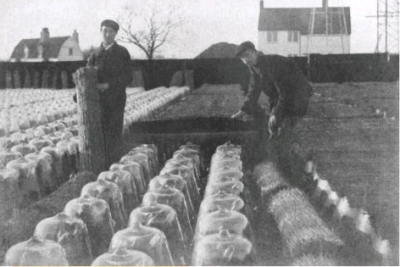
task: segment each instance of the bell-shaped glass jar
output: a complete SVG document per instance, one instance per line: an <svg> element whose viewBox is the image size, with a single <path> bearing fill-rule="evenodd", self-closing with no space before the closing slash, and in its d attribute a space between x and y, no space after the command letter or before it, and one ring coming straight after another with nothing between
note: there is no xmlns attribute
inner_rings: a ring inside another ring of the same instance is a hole
<svg viewBox="0 0 400 267"><path fill-rule="evenodd" d="M33 235L39 238L52 240L58 243L63 247L66 254L66 257L70 265L89 265L92 260L91 246L86 225L82 220L76 217L71 217L62 212L52 217L44 219L37 224Z"/></svg>
<svg viewBox="0 0 400 267"><path fill-rule="evenodd" d="M205 198L201 204L199 211L199 218L205 214L216 211L220 209L232 210L239 211L244 207L244 202L241 197L235 194L230 194L223 191L220 191L214 194L210 195L209 195Z"/></svg>
<svg viewBox="0 0 400 267"><path fill-rule="evenodd" d="M205 236L197 241L194 248L192 260L192 265L199 266L208 266L231 265L251 265L249 258L252 249L252 245L250 241L240 235L228 233L230 232L225 229L221 229L219 233Z"/></svg>
<svg viewBox="0 0 400 267"><path fill-rule="evenodd" d="M194 225L194 221L189 220L195 216L194 214L190 215L185 198L182 192L177 189L169 187L165 185L156 191L150 191L146 193L143 197L142 202L143 205L147 206L155 200L157 203L169 205L171 207L176 211L184 234L187 238L185 239L191 239L193 236L193 231L192 222Z"/></svg>
<svg viewBox="0 0 400 267"><path fill-rule="evenodd" d="M119 231L114 235L111 241L110 248L111 251L121 246L131 250L138 250L143 252L150 256L154 260L155 265L173 265L173 260L165 234L160 230L153 227L143 226L140 222L130 223L130 227Z"/></svg>
<svg viewBox="0 0 400 267"><path fill-rule="evenodd" d="M77 217L81 219L86 223L88 230L93 256L96 257L106 252L108 249L110 241L114 233L114 227L115 223L112 219L109 207L106 201L86 195L85 195L80 198L73 199L67 203L64 209L64 213L71 217Z"/></svg>
<svg viewBox="0 0 400 267"><path fill-rule="evenodd" d="M159 204L155 201L146 206L141 206L135 209L131 212L129 220L128 227L132 224L134 224L139 221L146 226L154 227L164 232L166 236L175 265L188 265L186 260L188 249L186 245L193 241L191 240L185 240L177 215L176 211L172 207L163 204Z"/></svg>
<svg viewBox="0 0 400 267"><path fill-rule="evenodd" d="M245 215L237 211L232 210L220 209L220 210L205 214L198 220L197 225L196 233L196 237L218 233L221 228L229 230L230 233L234 233L242 236L244 230L248 224L248 220Z"/></svg>
<svg viewBox="0 0 400 267"><path fill-rule="evenodd" d="M117 184L110 182L106 180L101 179L94 182L87 183L81 190L81 196L86 195L91 195L89 196L100 198L106 201L109 205L112 216L116 223L115 229L117 230L125 228L127 223L127 215L125 211L123 200L123 196L121 191Z"/></svg>
<svg viewBox="0 0 400 267"><path fill-rule="evenodd" d="M154 262L151 257L141 251L128 249L124 247L119 247L109 252L101 255L94 260L91 265L94 266L155 266Z"/></svg>
<svg viewBox="0 0 400 267"><path fill-rule="evenodd" d="M32 237L32 238L26 241L16 244L9 248L5 256L4 264L12 266L38 266L42 265L53 266L65 266L69 265L69 264L65 256L65 252L61 245L53 241L49 240L40 239L36 237Z"/></svg>

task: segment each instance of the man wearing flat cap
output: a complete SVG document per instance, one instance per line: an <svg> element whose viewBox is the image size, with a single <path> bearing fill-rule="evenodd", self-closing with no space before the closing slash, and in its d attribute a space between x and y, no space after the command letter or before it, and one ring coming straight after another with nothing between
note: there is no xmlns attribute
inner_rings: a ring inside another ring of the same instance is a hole
<svg viewBox="0 0 400 267"><path fill-rule="evenodd" d="M100 29L103 41L99 47L95 49L93 53L89 58L87 66L98 67L98 88L100 91L100 97L102 113L102 127L105 144L106 164L107 169L113 163L119 161L122 142L123 118L126 100L126 87L133 80L133 75L130 64L131 58L129 53L126 48L116 43L115 38L119 29L118 23L108 19L101 22Z"/></svg>
<svg viewBox="0 0 400 267"><path fill-rule="evenodd" d="M256 50L254 44L248 40L239 45L236 52L236 57L240 58L247 66L250 74L250 78L247 82L246 95L245 101L241 108L236 114L232 115L232 118L240 118L244 116L249 115L254 117L264 112L257 102L262 91L269 97L270 115L268 125L268 129L271 135L277 134L278 129L282 126L282 122L286 119L293 118L305 115L307 111L309 100L313 92L312 88L306 77L297 68L292 61L284 57L275 55L266 57L261 53Z"/></svg>
<svg viewBox="0 0 400 267"><path fill-rule="evenodd" d="M240 110L231 117L234 118L245 118L250 116L256 118L264 115L265 111L260 106L258 102L261 92L267 95L269 99L269 112L268 129L270 138L275 139L279 139L280 134L286 131L286 128L293 128L298 118L305 115L308 107L309 99L313 93L313 89L307 79L295 65L293 61L284 57L276 55L265 56L260 52L258 52L252 42L246 41L239 45L236 52L236 57L240 58L247 66L249 71L249 80L245 81L244 90L246 93L245 101ZM281 142L281 140L276 140L275 144ZM293 130L289 129L290 133ZM291 133L286 134L291 136Z"/></svg>

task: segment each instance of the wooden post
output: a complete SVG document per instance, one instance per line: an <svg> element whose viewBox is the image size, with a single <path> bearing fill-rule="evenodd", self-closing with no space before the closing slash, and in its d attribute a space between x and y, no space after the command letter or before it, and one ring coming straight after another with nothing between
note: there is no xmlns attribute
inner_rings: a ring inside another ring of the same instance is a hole
<svg viewBox="0 0 400 267"><path fill-rule="evenodd" d="M193 74L194 76L194 71L192 70L186 70L185 73L185 83L184 85L189 87L191 89L189 90L194 90L194 79Z"/></svg>
<svg viewBox="0 0 400 267"><path fill-rule="evenodd" d="M145 83L143 75L143 72L141 71L134 71L134 79L132 83L132 87L141 87L145 88Z"/></svg>
<svg viewBox="0 0 400 267"><path fill-rule="evenodd" d="M30 69L29 68L25 68L25 69L24 86L22 87L27 88L32 88L32 81L31 77L32 73Z"/></svg>
<svg viewBox="0 0 400 267"><path fill-rule="evenodd" d="M58 86L58 78L59 72L57 68L53 68L51 74L52 74L51 78L52 77L51 83L51 88L56 89L60 89L60 86Z"/></svg>
<svg viewBox="0 0 400 267"><path fill-rule="evenodd" d="M313 70L312 68L313 64L312 66L313 62L311 60L311 55L308 55L307 68L307 77L310 82L312 81L312 70Z"/></svg>
<svg viewBox="0 0 400 267"><path fill-rule="evenodd" d="M68 85L68 76L67 71L63 70L61 73L61 84L62 82L61 88L64 89L69 88Z"/></svg>
<svg viewBox="0 0 400 267"><path fill-rule="evenodd" d="M18 89L22 88L21 85L21 77L20 70L18 69L16 69L13 74L14 76L14 88L18 88Z"/></svg>
<svg viewBox="0 0 400 267"><path fill-rule="evenodd" d="M181 86L186 85L187 85L188 80L186 79L188 78L187 75L188 75L187 72L187 64L186 60L184 60L182 66L183 64L183 85Z"/></svg>
<svg viewBox="0 0 400 267"><path fill-rule="evenodd" d="M35 88L40 88L40 72L36 70L34 70L33 73L33 80L32 87Z"/></svg>
<svg viewBox="0 0 400 267"><path fill-rule="evenodd" d="M77 88L78 119L79 123L79 134L83 139L83 150L81 154L81 170L85 170L93 172L96 175L105 170L105 148L101 120L101 111L99 91L96 87L97 83L97 69L90 67L83 67L85 68L80 68L72 75Z"/></svg>
<svg viewBox="0 0 400 267"><path fill-rule="evenodd" d="M11 70L7 70L6 73L6 88L13 88L12 75L13 75Z"/></svg>
<svg viewBox="0 0 400 267"><path fill-rule="evenodd" d="M44 69L42 74L41 87L42 88L50 88L49 85L49 70L45 69Z"/></svg>

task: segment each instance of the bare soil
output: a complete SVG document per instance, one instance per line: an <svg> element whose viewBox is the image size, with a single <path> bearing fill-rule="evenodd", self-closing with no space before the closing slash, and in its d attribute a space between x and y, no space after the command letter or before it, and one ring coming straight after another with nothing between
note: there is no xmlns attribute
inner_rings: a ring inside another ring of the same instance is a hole
<svg viewBox="0 0 400 267"><path fill-rule="evenodd" d="M394 255L393 264L398 266L399 236L399 85L397 81L392 83L356 83L334 84L314 84L315 93L311 100L310 107L307 115L296 127L296 141L299 145L298 152L303 155L311 154L317 165L317 171L323 179L327 179L333 189L341 196L346 196L351 206L365 209L371 216L373 226L377 233L390 241Z"/></svg>
<svg viewBox="0 0 400 267"><path fill-rule="evenodd" d="M312 157L322 178L327 180L340 197L347 196L352 207L362 208L370 214L374 230L384 239L389 239L394 255L393 264L398 264L399 186L399 170L398 130L399 120L399 82L388 83L374 82L373 83L313 84L315 94L311 97L308 114L298 122L294 130L295 136L291 146L302 158ZM158 120L174 118L213 117L227 118L239 109L243 101L243 96L237 85L206 85L187 96L158 116ZM264 256L260 257L260 264L271 265L281 265L289 262L280 256L281 248L275 225L260 224L264 229L256 233L260 236L256 241ZM371 244L362 245L353 243L368 243L365 237L360 237L351 229L336 229L342 237L349 240L350 245L345 264L356 265L371 265L380 264L371 258ZM332 228L337 228L329 216L324 216L321 210L321 215ZM261 98L261 105L266 106L265 98ZM270 222L270 218L265 218L265 222Z"/></svg>

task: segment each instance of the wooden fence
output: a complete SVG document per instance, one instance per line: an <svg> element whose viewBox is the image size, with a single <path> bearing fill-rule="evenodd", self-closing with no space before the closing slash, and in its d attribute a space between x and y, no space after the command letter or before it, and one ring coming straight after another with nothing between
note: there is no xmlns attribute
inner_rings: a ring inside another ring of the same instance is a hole
<svg viewBox="0 0 400 267"><path fill-rule="evenodd" d="M179 80L181 86L191 84L195 89L204 83L215 84L224 84L241 83L246 72L246 66L237 58L220 58L218 59L178 59L156 60L132 60L131 65L135 76L131 86L142 86L148 89L163 86L170 87L173 75L182 70L184 74ZM348 54L346 55L311 55L309 60L305 57L297 57L291 58L300 70L314 83L335 82L399 81L399 55L375 54ZM77 69L85 65L85 61L72 61L70 62L0 62L0 89L9 88L71 88L75 86L72 79L72 74Z"/></svg>

